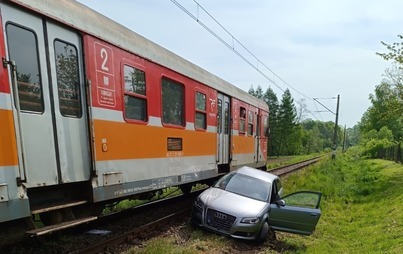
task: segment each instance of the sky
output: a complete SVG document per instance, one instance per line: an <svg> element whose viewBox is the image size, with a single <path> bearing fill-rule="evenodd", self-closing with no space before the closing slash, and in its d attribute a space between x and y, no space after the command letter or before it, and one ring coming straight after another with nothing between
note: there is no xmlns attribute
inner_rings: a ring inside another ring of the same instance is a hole
<svg viewBox="0 0 403 254"><path fill-rule="evenodd" d="M303 99L308 111L303 117L323 121L334 121L337 104L336 96L340 95L339 116L338 124L342 126L352 127L360 121L363 114L370 105L369 96L381 82L386 69L391 67L391 63L382 59L376 52L387 52L381 41L389 44L400 41L396 35L402 34L403 18L403 0L291 0L285 1L263 0L175 0L206 25L250 62L252 67L171 1L153 0L78 0L82 3L150 40L246 91L253 87L261 86L264 92L271 87L281 102L284 90L289 89L297 107ZM204 8L222 27L213 22L211 17L205 13ZM320 105L318 101L327 107Z"/></svg>

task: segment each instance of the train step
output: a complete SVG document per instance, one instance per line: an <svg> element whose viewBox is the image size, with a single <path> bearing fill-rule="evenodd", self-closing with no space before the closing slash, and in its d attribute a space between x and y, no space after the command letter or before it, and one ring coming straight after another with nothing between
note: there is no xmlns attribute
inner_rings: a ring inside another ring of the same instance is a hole
<svg viewBox="0 0 403 254"><path fill-rule="evenodd" d="M55 225L46 226L44 227L28 231L26 231L26 234L30 236L39 236L43 235L60 230L86 223L93 221L97 219L97 216L91 216L87 217L74 220L68 221Z"/></svg>
<svg viewBox="0 0 403 254"><path fill-rule="evenodd" d="M37 214L51 211L76 206L84 204L88 202L87 200L78 200L80 201L75 201L60 203L56 203L48 205L43 205L35 207L33 207L33 209L31 211L32 214Z"/></svg>

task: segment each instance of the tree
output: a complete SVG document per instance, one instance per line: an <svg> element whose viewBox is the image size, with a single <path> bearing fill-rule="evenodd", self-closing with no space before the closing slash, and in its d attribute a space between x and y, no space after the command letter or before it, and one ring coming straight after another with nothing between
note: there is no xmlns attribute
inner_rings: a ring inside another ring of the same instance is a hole
<svg viewBox="0 0 403 254"><path fill-rule="evenodd" d="M356 125L355 125L351 128L347 128L346 132L347 146L347 147L357 145L360 141L361 136L360 133L360 128L358 124Z"/></svg>
<svg viewBox="0 0 403 254"><path fill-rule="evenodd" d="M297 101L298 106L297 111L297 123L301 123L304 119L309 111L307 107L307 105L304 98L301 98L301 99Z"/></svg>
<svg viewBox="0 0 403 254"><path fill-rule="evenodd" d="M297 154L298 152L296 149L300 146L297 144L301 141L300 136L296 135L299 130L297 128L296 118L297 114L293 99L289 89L286 89L282 97L281 103L279 109L278 119L279 129L279 149L281 155L288 155Z"/></svg>
<svg viewBox="0 0 403 254"><path fill-rule="evenodd" d="M380 56L384 59L388 61L392 61L394 65L391 69L387 69L385 75L387 79L386 82L390 84L396 95L398 100L394 102L395 104L390 106L390 110L392 110L391 114L397 113L401 115L403 108L403 82L402 84L403 79L403 36L398 34L398 38L402 41L400 42L395 42L391 44L388 44L382 41L381 44L385 46L388 51L387 53L381 53L377 52L376 54Z"/></svg>
<svg viewBox="0 0 403 254"><path fill-rule="evenodd" d="M403 102L399 101L398 96L393 88L389 83L384 82L377 86L376 86L374 94L370 94L369 98L372 104L367 110L362 117L360 127L362 132L365 133L369 132L370 130L374 130L379 131L382 127L386 126L390 130L391 130L396 141L403 139L403 116L402 111L397 111L399 107L397 106Z"/></svg>
<svg viewBox="0 0 403 254"><path fill-rule="evenodd" d="M249 94L255 97L256 97L256 95L253 85L251 85L250 89L248 91Z"/></svg>
<svg viewBox="0 0 403 254"><path fill-rule="evenodd" d="M276 156L280 155L279 152L279 134L278 121L279 107L279 103L276 95L273 90L269 87L264 95L263 99L267 104L269 107L269 126L270 132L268 144L268 152L269 156Z"/></svg>
<svg viewBox="0 0 403 254"><path fill-rule="evenodd" d="M260 85L258 85L256 90L255 91L253 85L251 85L250 90L249 88L248 93L259 99L263 99L264 95L263 96L263 91Z"/></svg>
<svg viewBox="0 0 403 254"><path fill-rule="evenodd" d="M385 53L381 53L377 52L376 54L388 61L391 60L403 65L403 41L401 42L395 42L391 44L388 44L382 41L381 40L381 44L385 46L389 52ZM403 40L403 36L402 35L398 35L398 38L402 40Z"/></svg>
<svg viewBox="0 0 403 254"><path fill-rule="evenodd" d="M385 149L389 148L394 145L394 140L393 136L392 131L387 128L389 127L384 126L379 130L375 130L373 129L367 132L363 135L362 142L361 144L363 148L363 154L368 157L373 158L383 158L382 153Z"/></svg>
<svg viewBox="0 0 403 254"><path fill-rule="evenodd" d="M302 144L302 152L308 154L314 152L319 152L327 149L331 150L333 146L334 122L330 121L326 122L322 122L317 120L307 119L302 122L301 124L303 131L301 140ZM339 125L337 132L342 134L338 135L338 139L337 141L340 146L343 141L343 133Z"/></svg>
<svg viewBox="0 0 403 254"><path fill-rule="evenodd" d="M258 85L256 90L255 93L255 97L257 97L259 99L263 99L264 96L263 91L260 85Z"/></svg>
<svg viewBox="0 0 403 254"><path fill-rule="evenodd" d="M308 154L323 151L324 147L323 148L323 143L324 143L319 130L318 126L315 121L309 120L315 125L312 125L312 128L308 128L304 126L304 124L301 125L304 131L301 140L303 148L303 153Z"/></svg>

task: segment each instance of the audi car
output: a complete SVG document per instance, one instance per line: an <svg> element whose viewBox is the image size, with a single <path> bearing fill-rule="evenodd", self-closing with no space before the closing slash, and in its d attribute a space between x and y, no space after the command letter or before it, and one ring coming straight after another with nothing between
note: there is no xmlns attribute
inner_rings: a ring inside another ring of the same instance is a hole
<svg viewBox="0 0 403 254"><path fill-rule="evenodd" d="M270 230L286 232L307 235L311 235L315 229L321 215L321 211L319 207L321 196L321 192L307 191L301 191L282 197L283 189L279 177L268 172L248 167L242 167L225 175L221 178L211 187L200 194L194 203L191 215L191 223L195 224L209 230L235 238L262 242L266 240Z"/></svg>

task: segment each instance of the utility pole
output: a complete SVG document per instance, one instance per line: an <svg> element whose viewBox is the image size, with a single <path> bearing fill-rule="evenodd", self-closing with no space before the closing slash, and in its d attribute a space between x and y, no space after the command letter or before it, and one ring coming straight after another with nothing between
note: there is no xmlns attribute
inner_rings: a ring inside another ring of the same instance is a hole
<svg viewBox="0 0 403 254"><path fill-rule="evenodd" d="M335 126L334 130L333 145L332 159L335 159L336 155L337 141L337 133L338 121L339 107L339 103L340 95L338 95L337 98L337 104L336 113Z"/></svg>
<svg viewBox="0 0 403 254"><path fill-rule="evenodd" d="M337 104L336 113L335 113L319 101L317 100L321 98L314 98L313 99L321 105L331 113L335 115L336 116L335 123L334 131L333 144L332 159L335 159L336 155L337 141L337 133L338 121L339 109L339 105L340 95L338 95L337 98ZM329 99L335 99L335 97L331 98ZM322 98L322 99L326 99L324 98ZM320 112L319 110L318 112Z"/></svg>

